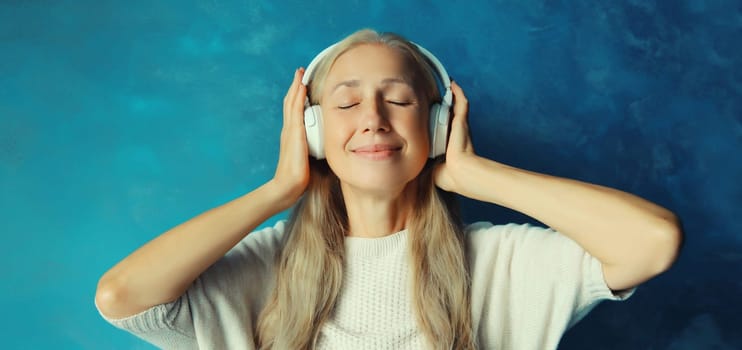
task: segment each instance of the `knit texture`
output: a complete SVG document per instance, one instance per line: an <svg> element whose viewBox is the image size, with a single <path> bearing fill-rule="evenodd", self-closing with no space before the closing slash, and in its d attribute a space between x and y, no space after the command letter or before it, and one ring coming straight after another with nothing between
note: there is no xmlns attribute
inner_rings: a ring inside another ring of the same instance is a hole
<svg viewBox="0 0 742 350"><path fill-rule="evenodd" d="M412 304L411 285L411 268L408 262L407 229L383 238L369 238L345 237L346 255L343 286L331 319L322 327L317 346L320 349L423 349L427 347L423 333L418 329Z"/></svg>
<svg viewBox="0 0 742 350"><path fill-rule="evenodd" d="M493 225L484 221L466 227L466 238L471 275L472 324L480 349L556 349L563 333L582 318L602 300L625 300L635 289L615 294L606 287L600 262L567 237L550 229L524 224ZM274 254L279 251L285 227L285 222L278 222L275 226L251 233L199 277L183 296L172 302L155 306L138 314L120 319L111 319L101 314L108 322L162 348L171 349L255 349L253 341L258 316L273 286ZM317 349L428 349L427 342L417 325L412 304L411 269L408 262L407 230L381 238L345 238L346 256L343 286L330 320L322 326Z"/></svg>

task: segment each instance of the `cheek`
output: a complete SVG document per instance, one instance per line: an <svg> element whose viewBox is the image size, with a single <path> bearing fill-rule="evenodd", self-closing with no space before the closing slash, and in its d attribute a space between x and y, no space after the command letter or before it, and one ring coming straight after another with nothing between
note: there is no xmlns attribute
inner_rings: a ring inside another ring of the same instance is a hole
<svg viewBox="0 0 742 350"><path fill-rule="evenodd" d="M351 137L353 133L353 129L348 126L338 122L330 118L323 118L324 120L323 130L325 146L325 154L331 154L343 151L348 141Z"/></svg>
<svg viewBox="0 0 742 350"><path fill-rule="evenodd" d="M337 138L344 133L343 129L347 129L347 127L340 123L338 119L331 116L327 116L326 114L323 114L323 118L324 126L323 124L324 133L327 138Z"/></svg>
<svg viewBox="0 0 742 350"><path fill-rule="evenodd" d="M414 125L410 125L410 127L413 131L416 138L422 142L429 142L429 118L427 114L422 114L422 113L415 118Z"/></svg>

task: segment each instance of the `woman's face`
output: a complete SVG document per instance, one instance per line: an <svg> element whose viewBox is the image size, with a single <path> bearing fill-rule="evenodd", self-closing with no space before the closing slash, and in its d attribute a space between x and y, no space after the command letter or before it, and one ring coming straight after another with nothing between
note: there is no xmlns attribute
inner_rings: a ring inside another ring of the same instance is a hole
<svg viewBox="0 0 742 350"><path fill-rule="evenodd" d="M421 172L429 154L428 118L429 102L415 90L412 72L416 71L400 52L381 44L363 44L347 51L337 58L326 77L320 103L322 109L325 134L325 152L328 163L345 187L383 193L393 191L399 192Z"/></svg>

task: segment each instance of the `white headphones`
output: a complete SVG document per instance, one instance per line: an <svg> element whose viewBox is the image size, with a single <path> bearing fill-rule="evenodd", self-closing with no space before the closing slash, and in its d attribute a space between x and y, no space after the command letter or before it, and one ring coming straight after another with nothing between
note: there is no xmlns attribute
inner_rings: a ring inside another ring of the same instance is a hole
<svg viewBox="0 0 742 350"><path fill-rule="evenodd" d="M432 64L439 80L445 89L442 102L431 105L430 110L430 148L429 159L445 154L446 148L449 123L449 114L452 104L452 96L450 79L445 69L436 57L422 46L412 43ZM325 158L324 150L323 125L321 109L319 105L310 105L308 97L305 102L304 118L309 154L318 159ZM317 65L337 44L333 44L319 53L308 66L303 76L302 84L307 86L311 80Z"/></svg>

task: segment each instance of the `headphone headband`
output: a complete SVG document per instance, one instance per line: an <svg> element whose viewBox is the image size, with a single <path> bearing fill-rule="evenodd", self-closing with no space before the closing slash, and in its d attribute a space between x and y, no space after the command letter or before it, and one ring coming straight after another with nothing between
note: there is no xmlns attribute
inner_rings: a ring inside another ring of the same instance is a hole
<svg viewBox="0 0 742 350"><path fill-rule="evenodd" d="M445 91L442 97L442 103L448 106L452 106L452 97L450 77L438 58L425 48L413 42L409 42L412 44L425 56L432 65L438 78L445 90ZM335 43L321 51L310 63L307 67L302 79L302 84L307 86L313 77L314 72L317 66L322 60L326 56L339 44Z"/></svg>

